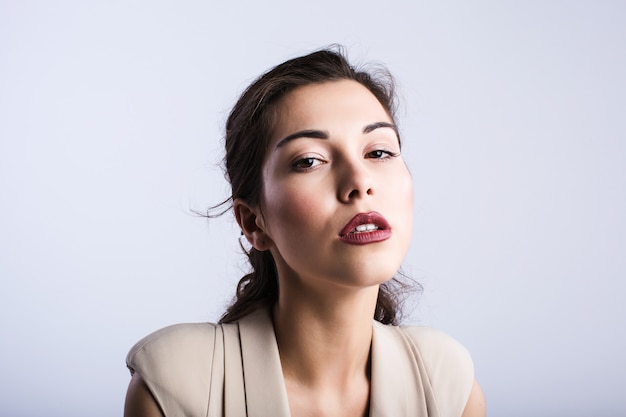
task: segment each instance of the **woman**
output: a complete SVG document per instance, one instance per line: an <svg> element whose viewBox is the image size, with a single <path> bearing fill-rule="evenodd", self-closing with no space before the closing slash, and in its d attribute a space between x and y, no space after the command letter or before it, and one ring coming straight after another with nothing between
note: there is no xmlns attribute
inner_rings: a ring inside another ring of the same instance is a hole
<svg viewBox="0 0 626 417"><path fill-rule="evenodd" d="M458 343L432 328L395 327L398 317L397 297L388 281L397 273L408 247L412 228L412 180L400 153L400 140L394 118L394 95L390 79L385 81L351 67L340 52L324 50L284 62L259 78L243 94L229 116L226 128L226 169L232 188L232 205L236 219L251 248L248 254L253 271L240 281L236 299L218 324L186 324L167 327L141 340L130 352L126 361L133 374L126 399L125 416L415 416L485 416L484 397L474 378L471 358Z"/></svg>

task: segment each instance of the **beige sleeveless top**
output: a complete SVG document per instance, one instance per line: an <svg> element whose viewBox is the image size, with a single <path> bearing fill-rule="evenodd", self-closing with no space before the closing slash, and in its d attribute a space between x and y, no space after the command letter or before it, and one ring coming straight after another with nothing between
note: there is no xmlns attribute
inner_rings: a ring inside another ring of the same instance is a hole
<svg viewBox="0 0 626 417"><path fill-rule="evenodd" d="M257 311L234 323L219 325L208 323L174 325L160 330L139 341L130 351L127 357L127 365L131 371L140 374L166 417L289 417L289 406L272 321L267 309ZM439 331L426 327L400 327L383 325L374 321L371 360L370 417L426 416L431 417L460 417L467 402L474 378L472 361L467 351L453 339Z"/></svg>

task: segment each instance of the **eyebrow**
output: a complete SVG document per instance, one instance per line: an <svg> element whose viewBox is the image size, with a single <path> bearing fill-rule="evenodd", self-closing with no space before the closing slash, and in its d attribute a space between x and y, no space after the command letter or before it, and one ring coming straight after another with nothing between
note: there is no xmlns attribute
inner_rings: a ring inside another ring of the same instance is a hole
<svg viewBox="0 0 626 417"><path fill-rule="evenodd" d="M365 134L369 133L379 128L389 128L393 129L397 136L399 136L399 131L397 125L391 123L385 122L378 122L366 126L364 127L363 132Z"/></svg>
<svg viewBox="0 0 626 417"><path fill-rule="evenodd" d="M323 131L310 129L308 130L304 130L293 133L280 140L276 146L276 150L281 147L288 142L298 138L329 139L329 134Z"/></svg>
<svg viewBox="0 0 626 417"><path fill-rule="evenodd" d="M276 145L275 150L281 147L290 141L300 138L309 138L327 140L329 136L328 132L319 130L308 129L293 133L280 140ZM398 127L394 124L386 122L375 122L377 123L370 124L364 127L362 131L363 134L367 134L377 129L382 128L389 128L393 129L397 136L399 137Z"/></svg>

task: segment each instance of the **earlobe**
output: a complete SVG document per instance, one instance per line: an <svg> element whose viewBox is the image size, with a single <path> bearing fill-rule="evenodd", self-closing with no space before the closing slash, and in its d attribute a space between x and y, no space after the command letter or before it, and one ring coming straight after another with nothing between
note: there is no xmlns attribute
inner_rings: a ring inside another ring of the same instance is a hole
<svg viewBox="0 0 626 417"><path fill-rule="evenodd" d="M273 244L273 242L266 233L264 222L260 210L256 207L252 207L245 200L238 198L233 201L233 208L236 220L243 234L251 245L256 249L260 251L264 251L270 249Z"/></svg>

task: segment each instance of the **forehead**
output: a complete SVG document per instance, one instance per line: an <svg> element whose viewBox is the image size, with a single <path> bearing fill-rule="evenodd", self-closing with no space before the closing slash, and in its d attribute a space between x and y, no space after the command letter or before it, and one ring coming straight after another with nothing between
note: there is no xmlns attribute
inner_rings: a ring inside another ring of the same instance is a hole
<svg viewBox="0 0 626 417"><path fill-rule="evenodd" d="M274 143L281 138L301 129L320 129L331 130L349 128L351 124L361 129L366 125L375 122L393 122L387 111L373 94L364 85L352 80L339 80L307 85L297 88L289 93L278 102L275 111L274 123L271 142Z"/></svg>

